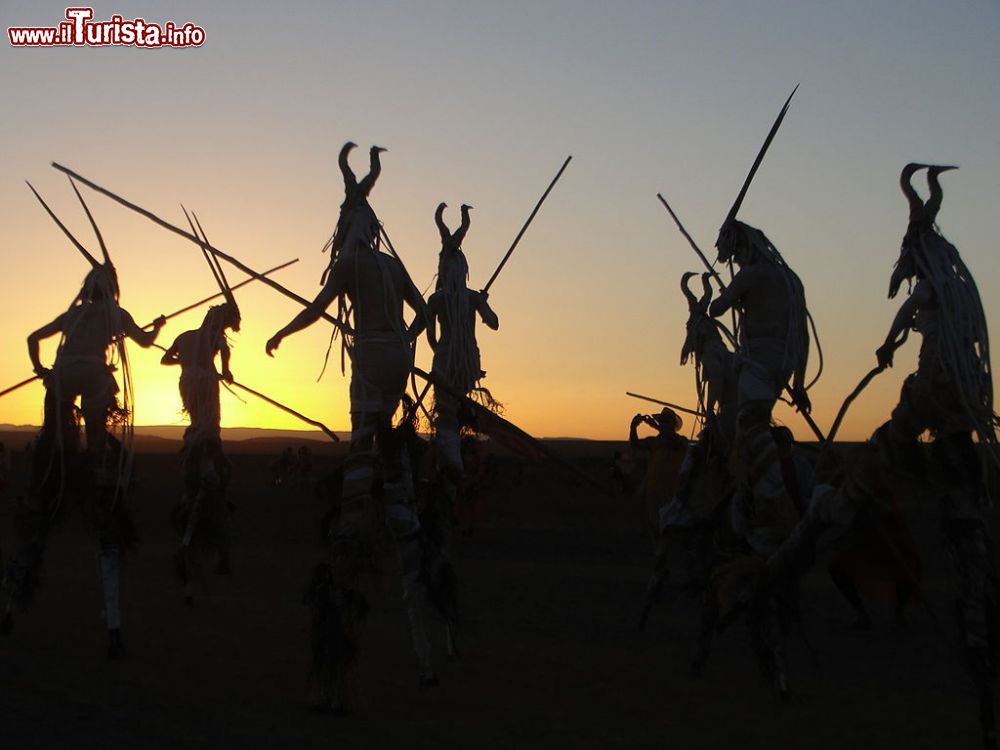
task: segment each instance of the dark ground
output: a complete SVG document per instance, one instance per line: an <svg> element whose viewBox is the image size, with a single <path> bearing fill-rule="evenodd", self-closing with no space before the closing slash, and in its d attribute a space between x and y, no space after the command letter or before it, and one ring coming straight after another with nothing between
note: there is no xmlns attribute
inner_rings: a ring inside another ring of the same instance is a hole
<svg viewBox="0 0 1000 750"><path fill-rule="evenodd" d="M444 660L443 629L432 623L442 685L419 690L394 559L389 559L362 647L362 707L346 719L307 714L307 609L299 604L308 570L320 557L316 530L324 508L306 487L271 487L267 455L235 455L233 576L216 577L208 564L194 608L185 608L169 562L176 541L167 515L179 492L176 454L140 455L138 489L130 500L142 539L128 559L123 581L123 618L128 660L107 663L94 544L76 514L51 539L41 591L29 611L17 614L13 635L0 641L0 748L116 748L545 747L639 748L643 747L980 748L975 693L961 666L936 510L913 497L906 507L924 561L925 587L943 631L938 633L926 612L912 611L908 631L895 631L888 605L874 604L875 631L850 631L850 613L818 566L804 581L803 602L809 635L820 655L817 665L796 636L787 643L792 702L783 706L759 679L742 623L723 634L703 680L688 678L698 604L683 597L654 611L645 634L635 630L652 553L635 498L605 498L548 470L528 467L519 487L509 458L487 499L489 522L470 538L461 540L456 555L466 627L459 663ZM610 444L555 444L597 474L610 463ZM12 550L10 490L0 505L0 542L6 555Z"/></svg>

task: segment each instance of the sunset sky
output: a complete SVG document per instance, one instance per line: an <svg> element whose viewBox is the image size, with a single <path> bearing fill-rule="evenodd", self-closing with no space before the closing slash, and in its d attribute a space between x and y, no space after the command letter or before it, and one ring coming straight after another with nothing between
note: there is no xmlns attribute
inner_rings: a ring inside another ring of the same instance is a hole
<svg viewBox="0 0 1000 750"><path fill-rule="evenodd" d="M706 253L779 107L797 82L802 85L740 212L742 219L764 229L802 279L827 358L824 376L811 392L817 422L826 430L845 396L871 367L899 302L885 295L908 215L897 177L909 160L956 164L962 168L943 177L946 197L937 221L976 276L992 332L1000 330L1000 243L995 225L1000 187L1000 6L995 0L943 3L926 0L570 2L102 2L94 5L96 21L115 15L202 25L207 41L197 49L72 48L23 49L0 43L1 212L0 389L32 375L24 338L67 308L88 268L23 183L29 179L86 246L99 249L66 179L48 165L56 160L177 224L184 222L179 203L197 211L212 243L260 270L298 256L300 262L275 278L306 298L315 296L328 256L319 253L334 225L344 189L335 158L345 140L356 141L355 171L366 172L368 145L384 145L383 174L370 199L419 288L431 284L440 247L432 212L444 200L453 226L462 202L476 206L465 246L474 289L483 285L566 155L574 159L490 293L501 330L478 329L487 383L512 420L536 436L624 437L632 414L652 409L624 396L626 389L693 406L693 370L678 365L687 308L677 286L681 273L702 268L654 196L663 191ZM323 322L285 341L274 360L264 356L264 344L299 308L258 283L238 294L245 325L233 338L235 377L340 430L349 428L347 382L333 363L317 383L331 328ZM122 301L141 325L214 291L214 283L196 246L88 190L85 194L108 242L122 282ZM176 369L159 366L160 352L132 347L137 424L182 424ZM892 370L879 377L854 406L838 437L860 439L888 417L904 376L914 368L918 343L911 339ZM223 393L223 425L300 428L301 423L248 396L246 405ZM3 26L55 25L64 20L65 3L1 1ZM0 423L38 424L43 388L34 384L0 400ZM203 309L175 319L160 335L162 344L201 322ZM800 417L782 407L775 414L801 437L809 436ZM430 350L422 343L417 364L430 369Z"/></svg>

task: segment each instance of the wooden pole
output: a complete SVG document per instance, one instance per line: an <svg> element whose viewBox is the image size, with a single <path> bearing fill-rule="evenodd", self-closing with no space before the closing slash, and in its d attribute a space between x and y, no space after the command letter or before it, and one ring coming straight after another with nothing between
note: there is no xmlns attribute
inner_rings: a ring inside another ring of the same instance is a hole
<svg viewBox="0 0 1000 750"><path fill-rule="evenodd" d="M339 436L322 423L307 417L299 412L239 382L234 381L230 384L235 386L294 416L304 422L320 429L336 442L340 442Z"/></svg>
<svg viewBox="0 0 1000 750"><path fill-rule="evenodd" d="M218 298L226 295L222 292L220 292L193 303L168 315L163 316L165 320L169 320L191 310ZM285 268L298 262L298 257L261 273L261 276L267 276L277 271ZM255 276L250 276L252 277L232 286L230 292L258 280ZM149 328L153 326L152 322L142 328Z"/></svg>
<svg viewBox="0 0 1000 750"><path fill-rule="evenodd" d="M41 379L39 375L35 375L12 386L0 392L0 397L4 396L19 389L24 386L33 382Z"/></svg>
<svg viewBox="0 0 1000 750"><path fill-rule="evenodd" d="M572 158L571 154L567 158L550 184L536 204L534 208L496 269L484 287L482 291L487 292L490 288L503 268L545 200L555 185L562 175Z"/></svg>
<svg viewBox="0 0 1000 750"><path fill-rule="evenodd" d="M216 256L225 260L244 272L304 306L309 306L311 302L260 273L250 268L232 256L199 239L194 235L162 219L151 212L125 199L87 179L60 164L53 162L52 166L76 179L96 191L149 219L160 226L189 240L200 247L204 247ZM338 328L343 333L352 334L337 319L323 311L320 316Z"/></svg>
<svg viewBox="0 0 1000 750"><path fill-rule="evenodd" d="M727 288L721 277L706 257L692 237L687 231L677 216L661 193L657 193L657 197L673 219L679 230L702 261L708 271L715 279L723 291Z"/></svg>
<svg viewBox="0 0 1000 750"><path fill-rule="evenodd" d="M654 403L660 405L702 418L707 417L704 413L684 407L668 402L645 396L631 392L626 392L626 395L638 399Z"/></svg>

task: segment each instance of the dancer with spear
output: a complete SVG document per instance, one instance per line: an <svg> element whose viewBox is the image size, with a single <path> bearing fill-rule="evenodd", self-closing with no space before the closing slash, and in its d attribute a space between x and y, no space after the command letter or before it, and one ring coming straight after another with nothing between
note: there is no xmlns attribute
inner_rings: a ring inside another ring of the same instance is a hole
<svg viewBox="0 0 1000 750"><path fill-rule="evenodd" d="M69 494L80 497L81 507L97 534L109 658L123 656L119 599L119 581L122 553L134 534L123 500L130 484L133 393L129 360L125 345L126 336L145 348L153 344L166 319L161 316L154 321L151 332L140 329L128 311L120 306L118 278L102 234L74 182L70 181L101 247L103 262L99 262L69 231L29 183L30 188L50 216L92 266L69 309L28 337L28 349L33 368L46 385L44 420L33 453L30 488L25 506L19 509L16 524L20 550L7 569L3 587L6 594L5 629L10 629L13 604L29 601L37 581L50 530L65 508L64 497ZM53 368L42 366L38 342L55 335L61 336ZM79 397L86 430L86 447L81 451L75 403ZM120 390L112 372L122 370L124 388L122 401L117 400ZM109 425L120 428L120 440L109 434Z"/></svg>
<svg viewBox="0 0 1000 750"><path fill-rule="evenodd" d="M461 227L452 233L444 222L443 215L446 204L440 203L435 213L435 222L440 233L442 245L439 255L436 289L428 301L428 340L434 353L432 372L451 386L451 390L435 389L435 445L439 468L446 475L453 490L460 483L463 467L460 448L459 401L449 395L454 390L466 396L472 393L483 376L475 331L477 316L492 330L499 330L499 319L488 303L488 291L477 292L467 287L469 268L462 244L470 225L470 205L461 205ZM440 337L436 332L438 322L441 328Z"/></svg>
<svg viewBox="0 0 1000 750"><path fill-rule="evenodd" d="M751 522L745 537L756 558L769 556L794 528L800 513L782 474L780 452L771 430L771 415L775 403L784 389L822 440L822 435L809 418L810 405L805 378L809 351L809 316L801 281L762 231L736 219L751 183L787 111L794 89L777 117L735 201L722 224L716 244L718 262L737 264L740 270L726 287L663 198L659 198L722 288L721 294L708 306L708 314L715 319L735 310L737 344L735 457L730 463L752 497ZM777 619L772 599L750 617L751 632L759 662L783 697L787 690L779 644L776 639ZM743 585L729 585L743 578L748 567L757 567L751 558L735 561L714 576L712 601L707 601L705 632L711 633L719 616L729 611L746 593ZM704 665L708 643L704 638L694 665Z"/></svg>
<svg viewBox="0 0 1000 750"><path fill-rule="evenodd" d="M226 574L230 569L230 546L226 492L231 474L231 465L223 453L220 428L219 381L235 382L230 367L230 351L226 335L227 330L239 331L241 319L239 308L219 262L203 248L202 253L226 301L209 309L200 327L180 334L162 356L161 365L179 365L181 369L179 388L184 410L192 422L183 435L182 464L183 494L172 515L181 540L174 557L177 574L184 586L185 604L193 604L193 577L196 547L213 546L218 554L217 573ZM197 227L185 210L193 233L207 241L199 221ZM219 356L223 373L216 371L215 360Z"/></svg>

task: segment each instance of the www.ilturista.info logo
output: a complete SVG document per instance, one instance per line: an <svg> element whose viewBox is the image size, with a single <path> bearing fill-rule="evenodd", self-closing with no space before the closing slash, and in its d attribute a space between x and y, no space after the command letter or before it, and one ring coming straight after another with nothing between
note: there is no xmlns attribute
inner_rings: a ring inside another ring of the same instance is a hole
<svg viewBox="0 0 1000 750"><path fill-rule="evenodd" d="M182 24L171 22L162 24L148 22L143 19L126 20L120 15L112 15L110 21L92 22L94 15L93 7L68 7L65 12L66 21L50 27L7 27L10 46L19 47L87 46L131 46L145 48L176 47L197 47L205 43L206 33L203 28L190 22Z"/></svg>

